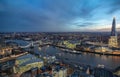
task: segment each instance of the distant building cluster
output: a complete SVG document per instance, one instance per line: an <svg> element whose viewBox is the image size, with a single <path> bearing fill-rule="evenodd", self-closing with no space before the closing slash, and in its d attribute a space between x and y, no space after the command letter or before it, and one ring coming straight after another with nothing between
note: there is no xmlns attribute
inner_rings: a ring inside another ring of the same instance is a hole
<svg viewBox="0 0 120 77"><path fill-rule="evenodd" d="M86 40L87 41L82 41L81 45L79 46L78 44L76 47L77 50L81 50L86 51L93 52L101 54L114 55L120 55L120 48L118 43L118 39L116 29L116 21L114 16L112 26L110 38L109 36L108 40L108 44L106 44L102 42L93 42Z"/></svg>

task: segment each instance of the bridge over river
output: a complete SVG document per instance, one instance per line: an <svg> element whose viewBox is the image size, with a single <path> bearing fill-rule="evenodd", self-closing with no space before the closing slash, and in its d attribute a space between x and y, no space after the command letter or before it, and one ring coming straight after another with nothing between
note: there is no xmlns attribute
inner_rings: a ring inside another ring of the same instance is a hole
<svg viewBox="0 0 120 77"><path fill-rule="evenodd" d="M10 43L17 44L19 46L17 47L24 48L28 48L32 46L36 46L38 44L39 45L43 45L47 43L43 43L41 40L34 41L30 41L18 40L8 40L4 42L6 43Z"/></svg>

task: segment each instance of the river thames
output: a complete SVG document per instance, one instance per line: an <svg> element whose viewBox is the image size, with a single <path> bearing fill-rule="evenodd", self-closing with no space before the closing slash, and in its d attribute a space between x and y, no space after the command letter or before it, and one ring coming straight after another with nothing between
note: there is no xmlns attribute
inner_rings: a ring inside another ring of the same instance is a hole
<svg viewBox="0 0 120 77"><path fill-rule="evenodd" d="M120 66L120 56L109 56L96 54L83 52L82 54L73 54L64 52L58 48L50 46L48 47L44 47L40 49L42 50L40 50L36 47L35 46L35 51L36 53L40 53L49 55L53 55L53 56L56 55L57 58L61 59L63 62L70 64L74 64L75 66L75 64L79 65L80 64L89 65L94 67L98 65L99 64L103 64L106 68L113 69L118 68L116 67ZM55 54L60 54L58 55Z"/></svg>
<svg viewBox="0 0 120 77"><path fill-rule="evenodd" d="M110 69L114 69L120 66L120 56L101 55L97 54L83 52L80 54L73 54L64 52L59 48L51 46L40 47L36 46L35 48L34 46L34 52L41 55L49 55L56 56L57 59L61 60L66 63L73 65L78 65L82 64L85 65L89 65L95 67L100 64L104 65L105 67ZM19 45L28 45L24 41L20 41L16 40L17 41L13 41L19 43Z"/></svg>

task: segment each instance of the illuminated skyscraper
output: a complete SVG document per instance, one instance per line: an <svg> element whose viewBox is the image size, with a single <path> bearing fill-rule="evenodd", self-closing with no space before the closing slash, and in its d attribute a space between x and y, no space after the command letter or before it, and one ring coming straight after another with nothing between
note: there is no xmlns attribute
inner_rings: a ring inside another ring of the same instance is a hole
<svg viewBox="0 0 120 77"><path fill-rule="evenodd" d="M117 37L116 26L116 20L114 16L112 24L112 28L111 35L109 39L109 47L118 47Z"/></svg>
<svg viewBox="0 0 120 77"><path fill-rule="evenodd" d="M116 23L115 16L113 19L111 32L111 36L117 36L116 29Z"/></svg>

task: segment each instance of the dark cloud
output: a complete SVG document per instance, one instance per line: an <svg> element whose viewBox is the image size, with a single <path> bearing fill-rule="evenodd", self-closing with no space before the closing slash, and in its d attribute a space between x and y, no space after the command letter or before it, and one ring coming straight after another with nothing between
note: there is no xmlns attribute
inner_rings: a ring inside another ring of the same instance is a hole
<svg viewBox="0 0 120 77"><path fill-rule="evenodd" d="M107 7L108 9L109 7L108 14L112 14L115 13L115 12L120 10L120 0L110 0L106 0L107 3L109 1L109 3Z"/></svg>
<svg viewBox="0 0 120 77"><path fill-rule="evenodd" d="M100 11L101 15L101 17L104 12L107 16L107 14L111 14L119 10L120 4L119 6L120 1L118 0L81 0L18 0L0 0L0 30L3 31L65 31L69 30L71 25L67 26L65 25L71 23L77 18L85 19L83 20L85 21L74 24L74 25L82 27L84 27L98 24L98 22L97 24L93 18L96 16L100 17L100 15L97 15L98 11ZM103 11L103 9L107 11L107 13ZM90 22L86 22L89 20L91 20ZM108 8L107 10L105 9Z"/></svg>
<svg viewBox="0 0 120 77"><path fill-rule="evenodd" d="M84 23L74 24L79 27L80 27L93 26L98 23L90 22L82 22Z"/></svg>

